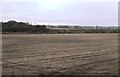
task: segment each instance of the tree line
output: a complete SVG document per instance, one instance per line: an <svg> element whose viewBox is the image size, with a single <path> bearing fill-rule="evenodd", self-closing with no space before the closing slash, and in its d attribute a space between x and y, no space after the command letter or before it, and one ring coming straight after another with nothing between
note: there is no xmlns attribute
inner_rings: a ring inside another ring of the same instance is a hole
<svg viewBox="0 0 120 77"><path fill-rule="evenodd" d="M1 22L2 26L2 32L20 32L33 33L44 33L48 31L48 30L45 25L32 25L28 23L20 22L13 21L10 21L6 22Z"/></svg>
<svg viewBox="0 0 120 77"><path fill-rule="evenodd" d="M33 25L28 23L20 22L13 21L9 21L7 22L0 22L1 25L2 23L2 33L11 33L9 32L16 33L21 33L19 32L28 33L45 33L52 34L59 33L57 34L61 33L62 34L67 33L71 34L72 33L118 33L118 28L108 28L110 27L106 28L100 28L98 27L94 28L96 29L87 27L83 28L82 26L74 26L72 30L71 27L69 25L65 26L59 25L60 26L55 26L49 25L49 26L47 25ZM50 27L57 28L59 29L53 29L49 27L52 26ZM64 29L60 29L61 28L66 28Z"/></svg>

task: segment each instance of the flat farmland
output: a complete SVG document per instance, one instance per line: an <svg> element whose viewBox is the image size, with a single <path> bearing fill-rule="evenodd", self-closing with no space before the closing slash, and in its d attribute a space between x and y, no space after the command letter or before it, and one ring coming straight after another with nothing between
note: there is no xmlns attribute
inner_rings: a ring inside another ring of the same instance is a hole
<svg viewBox="0 0 120 77"><path fill-rule="evenodd" d="M3 48L2 55L2 66L3 64L2 73L4 75L44 75L71 75L90 74L118 74L118 35L114 33L112 34L3 34L2 37L2 50Z"/></svg>

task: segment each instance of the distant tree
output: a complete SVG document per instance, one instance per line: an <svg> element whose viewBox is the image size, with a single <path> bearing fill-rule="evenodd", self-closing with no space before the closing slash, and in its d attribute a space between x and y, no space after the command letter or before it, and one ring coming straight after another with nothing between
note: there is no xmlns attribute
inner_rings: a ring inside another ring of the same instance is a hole
<svg viewBox="0 0 120 77"><path fill-rule="evenodd" d="M60 29L56 30L53 30L49 28L46 28L46 25L32 25L28 23L21 22L17 22L12 20L11 21L5 22L0 22L0 23L2 27L2 32L21 32L36 33L118 33L119 31L117 27L101 27L97 26L94 28L93 26L93 28L88 26L80 27L81 26L77 26L71 27L76 29L73 29L75 30L68 29L70 30L58 30ZM71 28L69 25L60 25L58 26L54 26L57 28ZM76 28L81 28L79 29Z"/></svg>
<svg viewBox="0 0 120 77"><path fill-rule="evenodd" d="M7 22L3 22L2 25L2 32L32 32L30 33L35 32L41 33L44 32L48 31L47 30L45 25L40 26L42 25L31 25L27 23L19 22L13 21L9 21Z"/></svg>

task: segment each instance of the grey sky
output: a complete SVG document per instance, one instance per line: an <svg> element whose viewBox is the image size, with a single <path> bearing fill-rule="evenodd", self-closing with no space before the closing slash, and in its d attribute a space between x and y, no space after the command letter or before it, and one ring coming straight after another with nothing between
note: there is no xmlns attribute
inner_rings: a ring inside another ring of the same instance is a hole
<svg viewBox="0 0 120 77"><path fill-rule="evenodd" d="M114 2L94 2L96 1L91 2L85 1L87 2L82 2L79 0L45 0L40 0L38 1L20 1L22 2L16 1L3 1L2 4L2 18L0 20L3 21L13 20L29 22L36 24L40 23L45 24L70 24L87 25L117 25L118 23L118 3L113 1Z"/></svg>

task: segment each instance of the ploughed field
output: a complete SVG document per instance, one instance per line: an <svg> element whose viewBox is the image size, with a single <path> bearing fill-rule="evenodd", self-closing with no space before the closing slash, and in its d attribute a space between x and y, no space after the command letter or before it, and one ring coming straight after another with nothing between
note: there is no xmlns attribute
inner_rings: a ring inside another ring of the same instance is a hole
<svg viewBox="0 0 120 77"><path fill-rule="evenodd" d="M2 39L3 44L2 49L3 47L2 55L3 55L2 59L3 61L2 63L3 67L2 71L3 75L50 75L71 75L90 74L117 74L118 72L118 35L116 34L3 34L3 38Z"/></svg>

